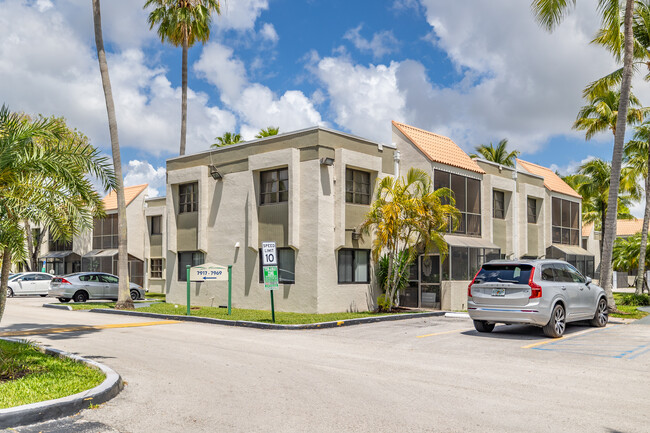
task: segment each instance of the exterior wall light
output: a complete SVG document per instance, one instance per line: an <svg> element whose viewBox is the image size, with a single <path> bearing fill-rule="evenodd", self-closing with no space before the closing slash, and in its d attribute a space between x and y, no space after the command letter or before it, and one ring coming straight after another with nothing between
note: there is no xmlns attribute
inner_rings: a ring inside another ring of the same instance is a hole
<svg viewBox="0 0 650 433"><path fill-rule="evenodd" d="M209 167L209 171L212 178L216 180L218 180L222 179L222 176L218 171L215 165L210 165Z"/></svg>
<svg viewBox="0 0 650 433"><path fill-rule="evenodd" d="M334 158L330 157L324 157L320 159L320 164L323 165L328 166L332 166L334 163Z"/></svg>

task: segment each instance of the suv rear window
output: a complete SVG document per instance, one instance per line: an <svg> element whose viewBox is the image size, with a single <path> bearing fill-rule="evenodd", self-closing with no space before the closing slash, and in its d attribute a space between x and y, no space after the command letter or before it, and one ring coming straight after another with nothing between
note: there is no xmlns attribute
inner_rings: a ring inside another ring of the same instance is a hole
<svg viewBox="0 0 650 433"><path fill-rule="evenodd" d="M475 283L500 282L522 284L527 284L529 280L531 271L534 268L530 265L522 264L485 264L481 269L475 279Z"/></svg>

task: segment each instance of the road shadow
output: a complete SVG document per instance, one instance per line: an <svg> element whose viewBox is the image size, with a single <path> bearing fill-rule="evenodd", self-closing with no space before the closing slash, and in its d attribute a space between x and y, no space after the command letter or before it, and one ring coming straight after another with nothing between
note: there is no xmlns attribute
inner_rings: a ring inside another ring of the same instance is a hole
<svg viewBox="0 0 650 433"><path fill-rule="evenodd" d="M19 339L29 340L35 337L44 336L56 340L61 340L73 338L77 338L83 335L96 333L103 330L88 325L78 324L55 324L57 325L47 324L48 325L33 323L19 323L6 326L0 328L0 337L14 338ZM72 328L75 330L68 331L64 331L65 328Z"/></svg>
<svg viewBox="0 0 650 433"><path fill-rule="evenodd" d="M474 330L464 331L460 334L482 338L484 338L518 340L524 341L529 340L535 340L541 338L549 338L545 336L541 327L529 325L509 325L497 324L491 333L481 333ZM564 335L569 336L574 333L582 331L586 328L591 328L588 324L580 322L574 322L567 325Z"/></svg>

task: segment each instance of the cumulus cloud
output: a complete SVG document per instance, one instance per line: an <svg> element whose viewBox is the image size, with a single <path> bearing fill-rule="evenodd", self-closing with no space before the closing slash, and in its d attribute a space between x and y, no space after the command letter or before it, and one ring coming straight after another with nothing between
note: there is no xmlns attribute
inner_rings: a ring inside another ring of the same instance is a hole
<svg viewBox="0 0 650 433"><path fill-rule="evenodd" d="M210 42L204 49L199 59L194 65L194 69L197 75L213 85L219 90L222 102L230 109L237 113L241 123L240 132L245 140L252 139L260 129L272 125L280 128L281 133L312 126L325 124L311 100L300 91L296 90L289 90L278 96L271 89L258 83L249 82L244 63L235 56L232 49L215 42Z"/></svg>
<svg viewBox="0 0 650 433"><path fill-rule="evenodd" d="M278 43L276 42L280 39L273 25L269 23L265 23L262 27L260 31L261 36L266 40L267 40L273 43Z"/></svg>
<svg viewBox="0 0 650 433"><path fill-rule="evenodd" d="M268 0L239 0L235 1L229 1L221 2L221 15L214 18L213 23L216 30L226 30L230 29L239 30L249 30L253 29L256 21L263 11L268 9Z"/></svg>
<svg viewBox="0 0 650 433"><path fill-rule="evenodd" d="M124 186L131 186L144 184L148 184L147 195L150 197L157 197L161 195L161 192L165 193L166 183L166 168L162 167L154 168L148 161L131 160L125 168Z"/></svg>
<svg viewBox="0 0 650 433"><path fill-rule="evenodd" d="M584 164L597 158L594 156L590 155L580 161L571 161L568 163L563 165L551 164L549 168L554 171L560 173L561 176L571 175L572 174L576 174L579 168Z"/></svg>
<svg viewBox="0 0 650 433"><path fill-rule="evenodd" d="M362 25L361 24L355 28L349 30L345 33L344 38L352 42L353 45L359 50L363 52L371 52L374 58L378 59L396 50L398 43L392 31L381 31L374 34L371 40L365 39L361 34Z"/></svg>
<svg viewBox="0 0 650 433"><path fill-rule="evenodd" d="M355 65L351 60L344 57L328 57L320 60L312 69L325 87L329 96L331 109L337 124L353 133L365 137L385 141L390 138L390 120L403 118L405 113L405 97L398 87L396 72L400 63L392 62L388 65L367 66Z"/></svg>
<svg viewBox="0 0 650 433"><path fill-rule="evenodd" d="M40 9L22 1L9 0L3 3L3 12L0 16L0 40L8 43L0 43L0 94L12 110L65 116L70 125L79 129L90 137L92 143L99 147L110 148L105 103L94 46L89 44L77 33L69 18L55 9L41 14ZM167 153L177 153L180 139L180 88L172 87L163 68L150 67L141 49L134 48L111 53L108 57L121 147L141 150L158 156ZM206 149L213 137L235 127L235 118L232 113L209 105L207 94L190 90L188 97L188 152Z"/></svg>

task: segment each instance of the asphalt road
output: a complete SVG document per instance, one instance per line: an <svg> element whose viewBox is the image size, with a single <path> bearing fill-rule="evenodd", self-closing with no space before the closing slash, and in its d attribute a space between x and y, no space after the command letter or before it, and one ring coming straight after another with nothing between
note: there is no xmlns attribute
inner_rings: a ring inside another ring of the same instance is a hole
<svg viewBox="0 0 650 433"><path fill-rule="evenodd" d="M145 319L40 308L43 298L10 298L0 332L34 330L28 339L102 362L119 372L127 384L123 393L97 409L83 411L77 416L54 422L16 429L23 432L409 432L650 432L645 411L650 392L650 325L611 325L601 330L584 326L569 326L566 339L548 340L538 328L522 326L498 326L492 334L478 334L467 319L433 318L380 323L335 329L303 331L274 331L185 323L131 327L103 327L152 321ZM90 330L46 334L45 328L68 328L80 325L94 325Z"/></svg>

